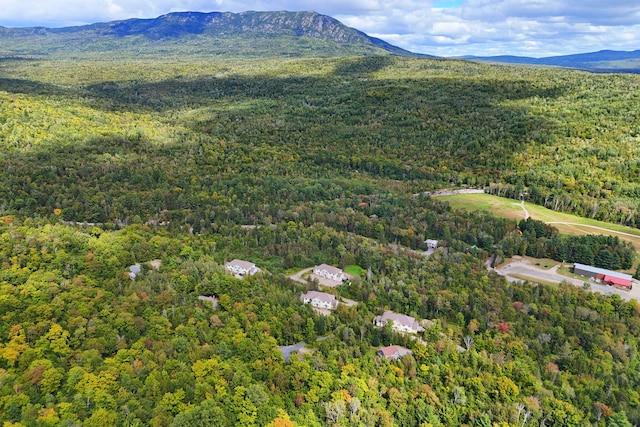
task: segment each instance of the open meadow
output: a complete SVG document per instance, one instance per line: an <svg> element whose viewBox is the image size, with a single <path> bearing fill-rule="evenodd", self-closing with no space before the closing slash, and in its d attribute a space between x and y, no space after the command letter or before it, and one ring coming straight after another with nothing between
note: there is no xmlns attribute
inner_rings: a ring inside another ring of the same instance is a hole
<svg viewBox="0 0 640 427"><path fill-rule="evenodd" d="M487 211L497 216L516 220L525 219L527 214L532 218L554 226L562 233L572 235L599 234L617 236L621 239L631 242L637 251L640 251L640 230L616 224L604 222L565 213L554 211L541 206L488 194L454 194L456 195L441 196L437 199L449 202L453 208L461 208L473 211Z"/></svg>

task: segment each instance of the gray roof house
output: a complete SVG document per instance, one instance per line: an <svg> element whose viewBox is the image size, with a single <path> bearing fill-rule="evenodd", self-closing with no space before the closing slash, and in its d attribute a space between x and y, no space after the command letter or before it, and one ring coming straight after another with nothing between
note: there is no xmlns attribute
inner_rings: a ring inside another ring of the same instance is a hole
<svg viewBox="0 0 640 427"><path fill-rule="evenodd" d="M342 270L336 267L325 264L320 265L313 268L313 273L331 280L338 281L342 281L347 280L347 277Z"/></svg>
<svg viewBox="0 0 640 427"><path fill-rule="evenodd" d="M331 310L336 309L339 303L335 295L327 293L315 291L308 291L308 292L300 296L300 300L305 304L309 304L317 308L322 308Z"/></svg>
<svg viewBox="0 0 640 427"><path fill-rule="evenodd" d="M416 319L410 316L389 311L385 311L382 316L376 316L374 319L374 324L381 327L385 326L388 322L392 322L392 329L398 332L416 333L424 330L423 326L420 326Z"/></svg>
<svg viewBox="0 0 640 427"><path fill-rule="evenodd" d="M232 260L232 261L225 264L225 268L235 274L240 276L253 275L260 271L260 270L255 264L248 261L241 260L237 259Z"/></svg>

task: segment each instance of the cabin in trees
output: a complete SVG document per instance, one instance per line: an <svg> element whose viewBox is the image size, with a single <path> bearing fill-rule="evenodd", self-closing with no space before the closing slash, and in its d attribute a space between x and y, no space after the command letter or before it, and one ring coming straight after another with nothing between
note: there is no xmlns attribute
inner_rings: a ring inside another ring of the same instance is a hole
<svg viewBox="0 0 640 427"><path fill-rule="evenodd" d="M416 333L424 331L424 327L420 326L416 319L410 316L389 311L385 311L381 316L376 316L374 319L374 325L381 327L385 326L389 322L391 322L392 329L397 332Z"/></svg>
<svg viewBox="0 0 640 427"><path fill-rule="evenodd" d="M225 268L230 271L236 275L243 277L249 275L253 275L260 271L260 270L255 264L250 262L237 259L232 260L232 261L225 264Z"/></svg>
<svg viewBox="0 0 640 427"><path fill-rule="evenodd" d="M327 293L315 291L310 291L300 296L300 300L305 304L309 304L316 308L327 309L331 310L336 309L339 303L335 295Z"/></svg>
<svg viewBox="0 0 640 427"><path fill-rule="evenodd" d="M401 358L406 355L410 355L413 354L411 350L407 348L401 346L395 345L390 345L392 346L383 347L378 350L378 355L385 358L390 361L397 360Z"/></svg>
<svg viewBox="0 0 640 427"><path fill-rule="evenodd" d="M608 285L619 286L629 289L632 287L632 276L630 275L618 272L577 263L574 263L574 273L583 276L591 278Z"/></svg>
<svg viewBox="0 0 640 427"><path fill-rule="evenodd" d="M326 278L330 280L341 282L347 280L347 277L342 270L336 267L325 264L322 264L313 268L313 274Z"/></svg>

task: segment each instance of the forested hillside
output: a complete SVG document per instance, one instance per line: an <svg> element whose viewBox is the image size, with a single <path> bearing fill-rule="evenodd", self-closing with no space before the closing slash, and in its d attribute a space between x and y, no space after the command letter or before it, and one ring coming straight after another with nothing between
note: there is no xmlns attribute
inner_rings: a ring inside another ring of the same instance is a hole
<svg viewBox="0 0 640 427"><path fill-rule="evenodd" d="M640 311L638 303L570 287L514 283L487 271L485 262L490 255L585 256L626 267L635 260L632 247L614 238L558 236L557 230L535 221L517 222L453 208L422 193L443 187L473 186L598 218L638 225L638 77L486 65L457 61L386 57L352 57L324 59L175 59L170 57L42 61L13 58L0 60L0 396L0 420L7 426L182 426L195 425L246 426L627 426L640 423L639 360ZM300 302L299 295L319 285L295 282L286 276L321 263L363 271L349 283L325 291L356 301L324 317ZM373 319L388 309L427 321L416 339L374 326ZM222 265L235 258L253 261L264 272L240 281L227 273ZM407 346L413 353L393 362L378 356L379 347L392 344ZM305 351L285 362L279 346L308 342ZM438 239L439 248L427 257L425 239ZM131 280L130 265L141 264L141 273ZM197 297L217 296L218 307Z"/></svg>
<svg viewBox="0 0 640 427"><path fill-rule="evenodd" d="M292 204L392 190L415 193L443 186L493 186L492 192L517 197L523 192L531 201L560 210L634 226L639 222L638 105L638 77L630 75L597 75L568 71L483 65L457 61L373 57L314 60L221 60L183 63L129 60L125 62L49 62L4 60L0 69L0 133L3 167L0 199L8 212L47 215L59 207L67 220L107 222L145 220L161 215L207 227L217 221L261 222L275 215L273 199Z"/></svg>

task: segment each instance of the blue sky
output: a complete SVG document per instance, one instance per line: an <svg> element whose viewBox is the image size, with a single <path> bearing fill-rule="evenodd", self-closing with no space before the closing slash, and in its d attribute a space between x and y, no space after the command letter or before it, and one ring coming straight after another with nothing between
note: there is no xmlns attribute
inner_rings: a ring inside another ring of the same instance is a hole
<svg viewBox="0 0 640 427"><path fill-rule="evenodd" d="M449 8L460 7L464 1L460 0L440 0L442 1L438 1L434 2L433 7L436 8Z"/></svg>
<svg viewBox="0 0 640 427"><path fill-rule="evenodd" d="M640 2L635 0L362 0L129 0L2 0L0 11L0 26L10 27L39 26L57 27L132 18L150 18L174 11L224 11L237 12L249 10L312 10L335 17L347 25L411 51L444 56L509 54L539 57L594 51L605 49L624 50L640 50Z"/></svg>

